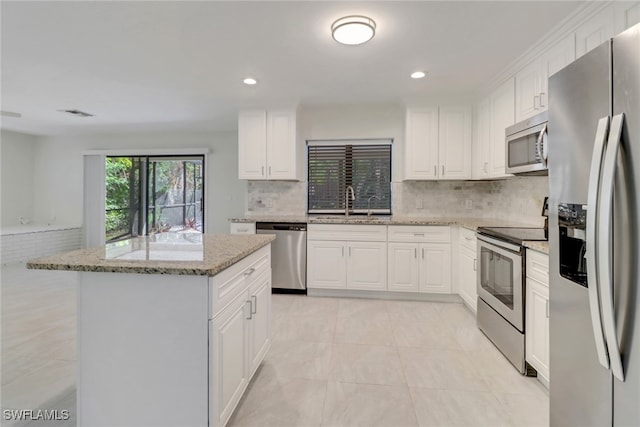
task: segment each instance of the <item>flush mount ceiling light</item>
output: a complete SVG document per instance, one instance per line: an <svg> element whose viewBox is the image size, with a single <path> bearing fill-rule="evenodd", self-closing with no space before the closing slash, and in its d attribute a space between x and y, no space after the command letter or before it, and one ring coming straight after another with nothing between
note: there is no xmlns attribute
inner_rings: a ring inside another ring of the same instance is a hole
<svg viewBox="0 0 640 427"><path fill-rule="evenodd" d="M344 17L337 20L331 25L332 36L338 43L349 45L357 45L362 44L372 39L375 34L376 25L374 21L367 17L354 15Z"/></svg>
<svg viewBox="0 0 640 427"><path fill-rule="evenodd" d="M257 84L257 80L253 78L245 78L243 81L244 84L249 85L253 85Z"/></svg>
<svg viewBox="0 0 640 427"><path fill-rule="evenodd" d="M416 71L411 74L411 78L416 79L420 79L425 77L426 75L426 73L422 71Z"/></svg>

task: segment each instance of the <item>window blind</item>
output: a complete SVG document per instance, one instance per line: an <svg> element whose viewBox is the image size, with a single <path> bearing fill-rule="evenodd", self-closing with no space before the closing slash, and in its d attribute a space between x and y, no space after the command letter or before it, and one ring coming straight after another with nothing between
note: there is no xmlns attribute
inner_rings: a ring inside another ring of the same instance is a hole
<svg viewBox="0 0 640 427"><path fill-rule="evenodd" d="M373 213L386 214L391 214L391 144L360 144L316 144L308 145L308 213L341 213L345 211L345 196L347 187L351 186L354 190L355 200L349 200L349 210L354 213L366 213L370 207Z"/></svg>

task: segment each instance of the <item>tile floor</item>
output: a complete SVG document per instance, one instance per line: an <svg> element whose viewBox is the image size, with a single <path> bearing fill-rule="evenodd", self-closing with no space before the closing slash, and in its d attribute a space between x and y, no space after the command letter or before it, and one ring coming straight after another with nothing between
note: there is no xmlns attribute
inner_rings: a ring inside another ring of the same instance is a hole
<svg viewBox="0 0 640 427"><path fill-rule="evenodd" d="M273 295L273 338L272 347L228 425L235 426L548 426L548 393L535 379L521 376L477 329L473 315L461 304L322 298L287 295ZM2 266L2 409L70 409L71 419L63 422L1 423L10 426L46 427L75 427L75 273L31 271L20 265Z"/></svg>

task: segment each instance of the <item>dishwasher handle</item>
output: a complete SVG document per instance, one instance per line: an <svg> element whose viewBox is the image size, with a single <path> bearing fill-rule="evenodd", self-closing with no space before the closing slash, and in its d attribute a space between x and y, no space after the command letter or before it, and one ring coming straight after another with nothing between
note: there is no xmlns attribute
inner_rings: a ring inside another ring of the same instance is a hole
<svg viewBox="0 0 640 427"><path fill-rule="evenodd" d="M259 230L287 231L306 231L307 227L307 223L256 223L256 229Z"/></svg>

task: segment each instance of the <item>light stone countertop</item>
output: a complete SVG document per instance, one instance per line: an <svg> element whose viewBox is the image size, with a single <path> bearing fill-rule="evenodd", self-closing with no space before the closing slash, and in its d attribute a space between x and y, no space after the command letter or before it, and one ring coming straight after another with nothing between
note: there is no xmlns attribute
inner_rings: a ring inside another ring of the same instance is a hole
<svg viewBox="0 0 640 427"><path fill-rule="evenodd" d="M230 218L229 222L240 223L271 222L293 222L313 224L343 224L366 225L458 225L474 231L480 226L488 227L506 226L517 227L528 227L537 226L534 224L515 221L508 221L493 219L467 218L455 217L413 217L391 216L375 216L369 217L361 215L354 215L347 217L339 215L323 215L296 216L277 216L273 215L265 216L250 216L238 218Z"/></svg>
<svg viewBox="0 0 640 427"><path fill-rule="evenodd" d="M549 245L548 241L526 241L522 243L526 248L534 250L542 253L549 254Z"/></svg>
<svg viewBox="0 0 640 427"><path fill-rule="evenodd" d="M213 276L273 241L276 236L267 234L255 235L222 235L182 234L169 232L146 237L134 238L108 244L103 247L78 250L32 260L27 263L27 268L32 269L98 272Z"/></svg>

